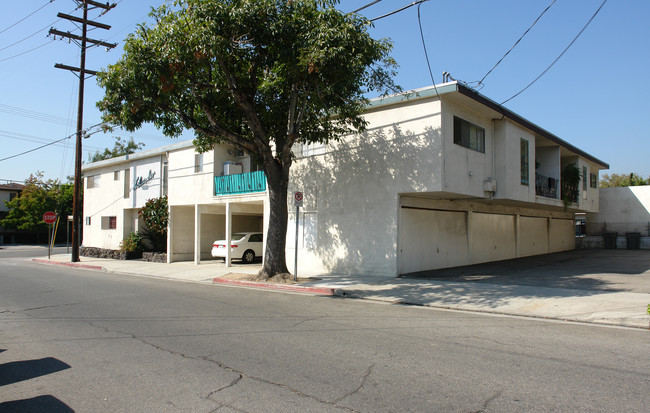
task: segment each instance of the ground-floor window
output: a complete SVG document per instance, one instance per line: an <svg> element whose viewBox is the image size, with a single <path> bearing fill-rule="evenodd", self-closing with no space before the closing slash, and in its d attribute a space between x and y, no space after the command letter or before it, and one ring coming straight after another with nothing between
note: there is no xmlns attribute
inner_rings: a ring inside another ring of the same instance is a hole
<svg viewBox="0 0 650 413"><path fill-rule="evenodd" d="M101 219L101 229L116 229L117 227L117 217L115 216L102 216Z"/></svg>

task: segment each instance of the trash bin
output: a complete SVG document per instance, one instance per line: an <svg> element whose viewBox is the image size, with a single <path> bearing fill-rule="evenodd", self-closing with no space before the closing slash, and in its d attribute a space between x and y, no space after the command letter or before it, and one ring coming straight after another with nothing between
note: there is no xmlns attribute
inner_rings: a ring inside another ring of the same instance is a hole
<svg viewBox="0 0 650 413"><path fill-rule="evenodd" d="M627 249L632 250L636 250L640 249L640 233L638 232L628 232L626 233L627 243Z"/></svg>
<svg viewBox="0 0 650 413"><path fill-rule="evenodd" d="M604 244L604 248L607 249L616 249L617 232L604 232L603 234Z"/></svg>

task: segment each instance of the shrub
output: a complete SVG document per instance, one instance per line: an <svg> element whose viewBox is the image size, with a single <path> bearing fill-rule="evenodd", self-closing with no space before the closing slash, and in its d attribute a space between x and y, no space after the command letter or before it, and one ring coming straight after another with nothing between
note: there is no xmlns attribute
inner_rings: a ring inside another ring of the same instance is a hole
<svg viewBox="0 0 650 413"><path fill-rule="evenodd" d="M120 251L128 252L132 252L143 251L142 240L142 236L136 232L132 232L129 237L123 240L120 244Z"/></svg>

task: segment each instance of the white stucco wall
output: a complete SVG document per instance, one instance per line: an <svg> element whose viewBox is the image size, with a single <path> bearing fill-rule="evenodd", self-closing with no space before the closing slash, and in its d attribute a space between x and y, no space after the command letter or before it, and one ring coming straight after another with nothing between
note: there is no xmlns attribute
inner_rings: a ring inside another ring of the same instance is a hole
<svg viewBox="0 0 650 413"><path fill-rule="evenodd" d="M162 155L157 155L130 160L123 156L119 162L111 160L98 163L99 167L88 167L84 170L83 227L82 246L110 249L119 249L119 243L132 232L137 231L141 225L137 212L149 199L161 197L162 191ZM101 229L102 217L116 217L116 229ZM88 178L98 176L99 180L93 188L88 188ZM86 223L90 216L90 226ZM129 195L125 198L125 190ZM114 179L117 171L118 177ZM135 184L140 181L140 185Z"/></svg>
<svg viewBox="0 0 650 413"><path fill-rule="evenodd" d="M600 188L600 209L598 213L587 214L587 233L590 235L598 235L605 231L610 232L617 232L621 235L625 235L626 232L638 232L643 236L650 236L650 186L634 186L628 187Z"/></svg>

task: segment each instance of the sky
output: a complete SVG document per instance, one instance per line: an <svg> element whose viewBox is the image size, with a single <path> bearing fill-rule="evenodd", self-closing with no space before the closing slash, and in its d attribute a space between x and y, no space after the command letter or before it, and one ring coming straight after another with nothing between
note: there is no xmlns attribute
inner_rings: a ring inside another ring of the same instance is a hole
<svg viewBox="0 0 650 413"><path fill-rule="evenodd" d="M480 93L499 103L511 98L539 76L557 59L593 16L604 0L430 0L374 22L370 32L374 38L390 38L393 43L392 55L399 65L396 83L406 90L441 84L444 71L478 89ZM637 172L644 177L650 176L650 100L650 82L645 78L650 72L650 0L608 0L588 26L556 63L530 87L503 105L507 108L610 165L604 174ZM54 68L55 63L79 67L79 45L47 36L51 26L65 32L80 32L71 21L56 18L58 12L80 16L74 0L24 0L20 2L5 1L0 10L0 157L0 163L0 185L9 181L21 182L32 173L43 171L45 178L64 180L74 174L74 138L21 155L16 155L75 134L79 80L73 72ZM140 23L148 21L149 9L161 5L163 0L114 0L116 7L100 16L101 8L89 13L89 19L113 26L110 30L96 29L89 32L89 37L119 45L108 52L104 47L91 47L86 53L86 68L99 70L117 61L122 55L123 40ZM89 154L114 145L114 137L132 138L150 148L175 143L152 126L146 126L134 133L118 130L108 134L96 133L83 141L83 161L88 162ZM102 122L96 104L104 95L93 76L85 80L84 123L85 127ZM414 0L382 0L358 13L373 19L406 6ZM374 0L342 0L337 8L350 13ZM548 9L517 45L485 79L481 85L476 85L506 53L550 4ZM425 56L420 23L431 69L430 74ZM192 139L189 131L182 139Z"/></svg>

